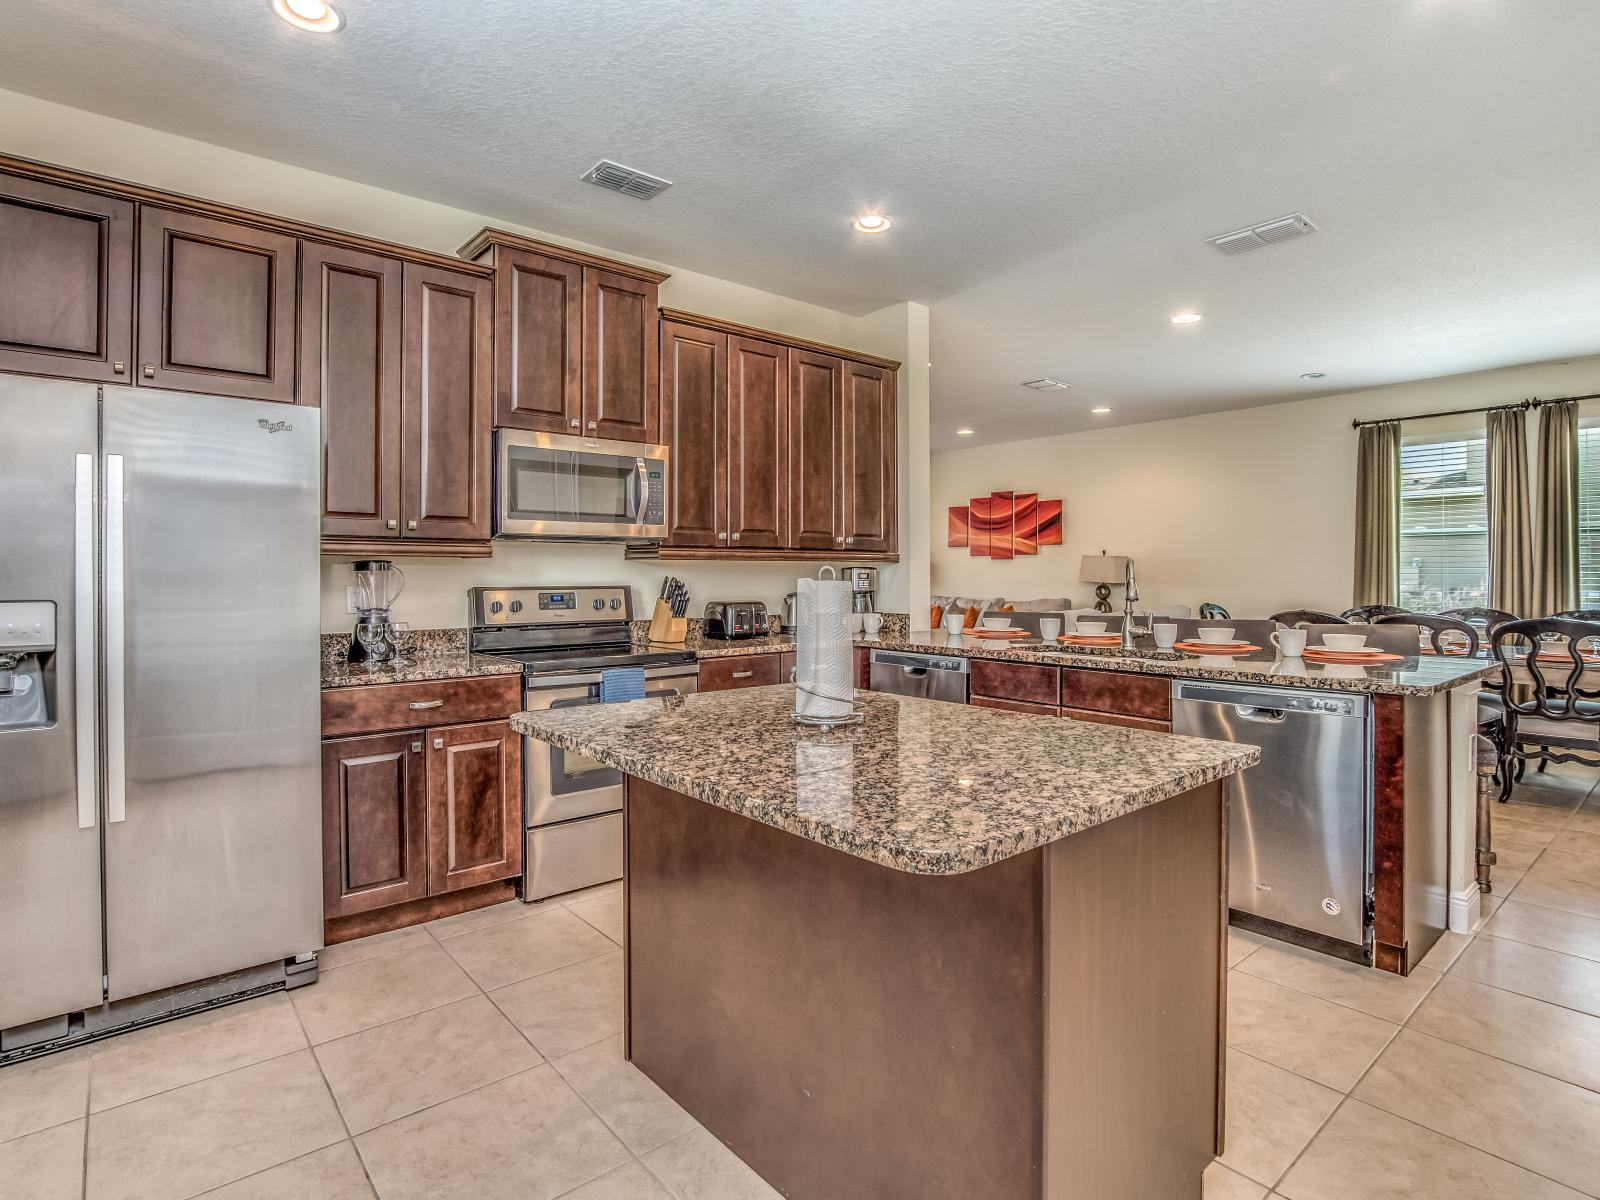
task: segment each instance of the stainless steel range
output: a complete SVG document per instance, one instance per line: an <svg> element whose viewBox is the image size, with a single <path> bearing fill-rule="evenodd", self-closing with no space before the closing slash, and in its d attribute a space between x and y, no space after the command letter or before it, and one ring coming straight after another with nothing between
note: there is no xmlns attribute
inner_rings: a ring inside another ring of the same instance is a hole
<svg viewBox="0 0 1600 1200"><path fill-rule="evenodd" d="M648 697L696 692L698 667L691 651L640 649L630 643L631 593L625 585L548 588L473 588L469 593L473 624L469 641L474 652L512 657L524 663L526 709L538 710L599 704L601 675L610 668L642 666ZM537 739L524 738L525 875L522 899L531 902L622 877L623 778L619 771Z"/></svg>

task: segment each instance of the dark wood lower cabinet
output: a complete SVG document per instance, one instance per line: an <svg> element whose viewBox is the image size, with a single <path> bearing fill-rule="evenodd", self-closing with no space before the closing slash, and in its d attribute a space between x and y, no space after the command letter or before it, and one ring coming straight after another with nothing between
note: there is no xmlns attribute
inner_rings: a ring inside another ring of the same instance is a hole
<svg viewBox="0 0 1600 1200"><path fill-rule="evenodd" d="M1122 727L1169 733L1171 729L1170 721L1159 720L1138 716L1066 707L1059 710L1060 715L1078 720Z"/></svg>
<svg viewBox="0 0 1600 1200"><path fill-rule="evenodd" d="M1062 710L1057 706L977 695L972 695L969 702L974 706L1035 715L1058 716L1062 715Z"/></svg>
<svg viewBox="0 0 1600 1200"><path fill-rule="evenodd" d="M781 654L760 653L748 655L704 659L699 664L699 690L703 692L770 685L782 681Z"/></svg>
<svg viewBox="0 0 1600 1200"><path fill-rule="evenodd" d="M425 839L427 794L423 732L416 731L329 740L323 743L323 812L324 918L344 916L415 899L427 894L428 878Z"/></svg>
<svg viewBox="0 0 1600 1200"><path fill-rule="evenodd" d="M447 727L430 731L427 757L429 892L436 895L520 874L522 854L521 791L521 736L513 732L506 720L481 724Z"/></svg>

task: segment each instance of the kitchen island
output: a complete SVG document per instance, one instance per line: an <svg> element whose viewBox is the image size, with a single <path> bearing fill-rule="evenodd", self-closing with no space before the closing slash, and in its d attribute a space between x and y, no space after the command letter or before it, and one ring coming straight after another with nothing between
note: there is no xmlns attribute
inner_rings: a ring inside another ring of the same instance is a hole
<svg viewBox="0 0 1600 1200"><path fill-rule="evenodd" d="M625 772L626 1049L629 1058L785 1196L806 1200L852 1196L1200 1200L1202 1171L1220 1147L1225 996L1226 779L1257 761L1253 747L862 693L863 723L826 732L792 724L793 688L781 686L516 715L514 728Z"/></svg>

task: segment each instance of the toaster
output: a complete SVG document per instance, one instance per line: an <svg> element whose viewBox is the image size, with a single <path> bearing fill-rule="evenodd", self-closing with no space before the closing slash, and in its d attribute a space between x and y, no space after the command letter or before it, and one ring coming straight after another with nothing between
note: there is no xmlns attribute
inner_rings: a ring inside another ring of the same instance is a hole
<svg viewBox="0 0 1600 1200"><path fill-rule="evenodd" d="M704 614L704 637L731 640L765 636L768 632L768 618L764 603L759 601L708 602Z"/></svg>

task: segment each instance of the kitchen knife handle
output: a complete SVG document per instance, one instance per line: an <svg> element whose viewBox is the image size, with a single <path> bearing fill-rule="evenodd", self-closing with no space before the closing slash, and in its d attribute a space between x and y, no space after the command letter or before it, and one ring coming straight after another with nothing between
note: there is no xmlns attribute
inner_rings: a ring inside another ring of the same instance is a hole
<svg viewBox="0 0 1600 1200"><path fill-rule="evenodd" d="M97 825L97 757L98 725L96 639L96 594L95 547L96 499L94 455L86 453L75 454L75 595L73 611L75 650L76 760L76 784L79 829L89 829Z"/></svg>

